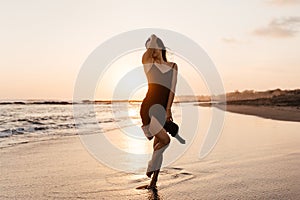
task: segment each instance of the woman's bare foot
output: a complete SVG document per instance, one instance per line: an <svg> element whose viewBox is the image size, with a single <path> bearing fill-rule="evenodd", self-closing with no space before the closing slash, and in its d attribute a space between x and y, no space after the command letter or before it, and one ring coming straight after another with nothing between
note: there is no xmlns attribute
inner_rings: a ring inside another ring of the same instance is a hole
<svg viewBox="0 0 300 200"><path fill-rule="evenodd" d="M155 185L148 185L146 189L152 190L157 189L157 186Z"/></svg>
<svg viewBox="0 0 300 200"><path fill-rule="evenodd" d="M153 189L157 188L156 184L157 180L158 179L152 179L150 183L147 188L148 189Z"/></svg>
<svg viewBox="0 0 300 200"><path fill-rule="evenodd" d="M154 174L148 187L148 189L152 189L156 188L156 184L158 179L159 170L155 170L157 171L154 171Z"/></svg>

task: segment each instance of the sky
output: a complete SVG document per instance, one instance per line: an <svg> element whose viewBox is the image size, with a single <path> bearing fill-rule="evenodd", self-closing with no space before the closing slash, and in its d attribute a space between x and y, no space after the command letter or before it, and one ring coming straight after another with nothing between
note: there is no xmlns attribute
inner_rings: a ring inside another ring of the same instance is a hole
<svg viewBox="0 0 300 200"><path fill-rule="evenodd" d="M287 89L300 88L300 56L300 0L236 0L152 1L137 0L133 1L91 1L72 0L32 1L0 0L0 99L55 99L68 100L72 99L76 79L80 68L91 52L102 43L114 36L124 32L142 28L158 28L171 30L183 34L199 44L207 53L214 63L222 79L226 92L247 90ZM126 71L126 67L119 71L119 76L109 75L106 81L99 81L98 88L106 88L101 94L95 93L95 98L100 99L110 98L115 86L111 81L120 78ZM191 87L200 95L205 95L209 93L202 80L191 79ZM187 73L188 63L181 61L175 56L174 61L179 62L179 73ZM145 92L145 88L137 91L139 98ZM127 66L125 57L121 66ZM138 57L136 63L142 60Z"/></svg>

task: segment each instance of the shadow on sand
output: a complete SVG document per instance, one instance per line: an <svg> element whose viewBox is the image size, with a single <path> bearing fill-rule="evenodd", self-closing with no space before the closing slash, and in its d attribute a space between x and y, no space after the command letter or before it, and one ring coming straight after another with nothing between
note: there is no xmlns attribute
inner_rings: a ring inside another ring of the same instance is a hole
<svg viewBox="0 0 300 200"><path fill-rule="evenodd" d="M149 195L148 196L148 200L163 200L161 196L159 194L157 188L150 188L152 189L148 189Z"/></svg>
<svg viewBox="0 0 300 200"><path fill-rule="evenodd" d="M149 188L149 186L147 185L142 185L144 186L140 186L135 189L141 190L140 189L144 190L148 190L147 194L148 194L147 196L148 200L163 200L163 198L159 195L157 187L153 188Z"/></svg>

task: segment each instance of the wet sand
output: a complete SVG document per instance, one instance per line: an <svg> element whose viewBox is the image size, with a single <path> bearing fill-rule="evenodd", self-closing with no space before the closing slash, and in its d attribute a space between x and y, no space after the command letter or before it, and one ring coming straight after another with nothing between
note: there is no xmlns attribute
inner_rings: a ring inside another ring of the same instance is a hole
<svg viewBox="0 0 300 200"><path fill-rule="evenodd" d="M201 133L195 140L193 144L181 158L170 166L163 168L159 179L158 192L134 189L150 181L145 175L120 172L109 168L95 160L85 149L78 136L70 136L55 140L44 141L29 143L1 149L0 154L0 163L1 167L0 186L1 190L0 199L154 199L158 196L162 199L300 199L300 173L299 169L300 163L300 136L299 132L300 123L270 120L247 115L241 115L227 112L223 132L215 148L205 159L200 160L198 157L199 149L202 139Z"/></svg>

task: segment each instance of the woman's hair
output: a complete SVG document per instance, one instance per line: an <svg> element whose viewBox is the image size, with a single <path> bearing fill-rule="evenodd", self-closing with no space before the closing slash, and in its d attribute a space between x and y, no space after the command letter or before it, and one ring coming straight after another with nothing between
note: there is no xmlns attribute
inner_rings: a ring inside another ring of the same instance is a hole
<svg viewBox="0 0 300 200"><path fill-rule="evenodd" d="M159 38L157 38L157 44L159 47L160 49L161 47L162 53L162 57L165 62L167 62L166 53L166 48L161 39ZM147 46L147 44L150 40L150 39L149 37L145 43L145 46Z"/></svg>

